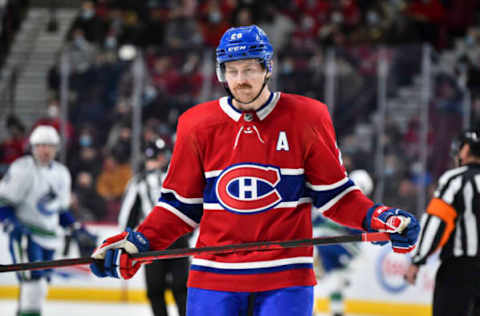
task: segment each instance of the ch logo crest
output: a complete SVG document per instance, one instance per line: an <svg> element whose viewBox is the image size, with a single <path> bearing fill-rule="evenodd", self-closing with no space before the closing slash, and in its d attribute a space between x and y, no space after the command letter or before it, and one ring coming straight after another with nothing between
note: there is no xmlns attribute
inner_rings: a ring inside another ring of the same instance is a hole
<svg viewBox="0 0 480 316"><path fill-rule="evenodd" d="M270 209L282 201L281 195L276 188L281 179L280 171L277 167L254 164L239 164L230 167L224 170L217 179L215 188L217 197L221 205L226 209L232 212L245 214L262 212Z"/></svg>

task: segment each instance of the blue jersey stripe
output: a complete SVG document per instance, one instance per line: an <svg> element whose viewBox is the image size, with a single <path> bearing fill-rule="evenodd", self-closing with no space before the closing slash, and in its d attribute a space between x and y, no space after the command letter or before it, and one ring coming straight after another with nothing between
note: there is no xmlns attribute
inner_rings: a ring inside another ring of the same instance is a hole
<svg viewBox="0 0 480 316"><path fill-rule="evenodd" d="M292 264L273 267L264 268L244 269L225 269L215 268L197 265L192 264L190 268L192 270L204 272L208 272L220 274L257 274L278 272L297 269L312 269L314 264L308 263L301 263L299 264Z"/></svg>
<svg viewBox="0 0 480 316"><path fill-rule="evenodd" d="M349 179L346 183L339 187L331 190L328 190L316 191L310 188L306 188L307 195L311 197L313 201L313 205L317 208L319 208L326 204L333 199L339 195L347 189L355 185L352 180Z"/></svg>
<svg viewBox="0 0 480 316"><path fill-rule="evenodd" d="M168 204L179 211L192 220L197 223L199 223L203 214L203 204L201 203L195 204L191 204L183 203L177 199L173 193L168 193L162 192L160 197L159 202L163 202Z"/></svg>

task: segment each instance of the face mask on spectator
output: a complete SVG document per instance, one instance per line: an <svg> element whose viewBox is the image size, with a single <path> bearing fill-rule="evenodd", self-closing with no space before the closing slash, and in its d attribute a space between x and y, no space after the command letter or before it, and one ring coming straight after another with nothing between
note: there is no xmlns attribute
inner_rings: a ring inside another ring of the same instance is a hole
<svg viewBox="0 0 480 316"><path fill-rule="evenodd" d="M213 23L219 23L222 18L222 16L220 12L218 11L214 11L210 13L209 14L209 21Z"/></svg>
<svg viewBox="0 0 480 316"><path fill-rule="evenodd" d="M47 113L50 118L54 118L58 117L59 113L59 109L58 106L52 105L53 106L48 106L47 111Z"/></svg>
<svg viewBox="0 0 480 316"><path fill-rule="evenodd" d="M82 18L85 19L91 19L94 15L95 13L93 9L83 9L82 12Z"/></svg>
<svg viewBox="0 0 480 316"><path fill-rule="evenodd" d="M108 48L112 49L116 47L117 43L117 41L115 37L113 36L108 36L105 41L105 46Z"/></svg>
<svg viewBox="0 0 480 316"><path fill-rule="evenodd" d="M369 11L367 14L367 20L369 25L374 25L378 24L379 20L379 18L378 14L374 11Z"/></svg>
<svg viewBox="0 0 480 316"><path fill-rule="evenodd" d="M82 135L79 140L80 145L84 147L88 147L91 146L92 142L91 136L89 135Z"/></svg>
<svg viewBox="0 0 480 316"><path fill-rule="evenodd" d="M81 48L85 46L85 38L83 36L79 35L78 35L74 37L74 43L77 47Z"/></svg>

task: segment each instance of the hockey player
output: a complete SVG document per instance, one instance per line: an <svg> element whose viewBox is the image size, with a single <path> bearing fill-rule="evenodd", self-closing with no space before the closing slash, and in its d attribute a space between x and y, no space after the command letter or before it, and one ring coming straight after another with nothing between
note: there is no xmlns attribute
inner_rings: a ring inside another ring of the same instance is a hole
<svg viewBox="0 0 480 316"><path fill-rule="evenodd" d="M145 149L145 170L137 175L129 182L124 195L119 215L119 226L124 230L128 228L133 229L143 220L154 207L160 194L161 185L166 174L166 170L171 153L171 149L163 138L158 138L147 145ZM187 290L186 286L189 262L188 258L179 258L177 259L159 260L145 266L145 274L147 290L147 296L155 316L164 316L168 315L164 293L167 288L171 288L178 310L179 316L185 316ZM171 248L185 248L189 246L188 240L188 236L183 236L173 243Z"/></svg>
<svg viewBox="0 0 480 316"><path fill-rule="evenodd" d="M199 226L198 247L223 245L262 241L303 239L312 237L311 207L312 203L324 215L344 225L363 230L391 232L393 250L406 253L414 248L419 228L416 219L409 212L372 203L346 176L331 120L325 105L315 100L302 96L270 91L267 84L272 74L272 61L273 49L266 35L258 26L230 28L224 34L217 49L217 76L228 92L228 96L198 105L188 110L179 119L175 146L168 172L162 187L160 201L135 231L130 230L106 239L91 256L101 261L91 264L92 273L102 277L109 276L127 279L132 277L140 266L128 254L168 247L175 239ZM313 246L269 251L246 251L224 254L198 254L192 260L188 279L187 316L210 315L223 316L253 314L257 316L276 315L311 316L313 307L313 287L316 281L313 269Z"/></svg>
<svg viewBox="0 0 480 316"><path fill-rule="evenodd" d="M9 249L14 263L52 260L56 250L61 244L60 226L72 231L73 236L78 239L95 238L86 229L76 222L69 211L71 178L68 169L63 165L53 160L57 151L60 139L54 127L41 125L34 129L29 139L33 155L25 156L14 161L0 183L0 219L5 230L9 235ZM29 272L18 272L17 277L20 284L20 294L17 316L37 316L41 315L42 306L47 294L47 282L50 278L51 270L38 270Z"/></svg>

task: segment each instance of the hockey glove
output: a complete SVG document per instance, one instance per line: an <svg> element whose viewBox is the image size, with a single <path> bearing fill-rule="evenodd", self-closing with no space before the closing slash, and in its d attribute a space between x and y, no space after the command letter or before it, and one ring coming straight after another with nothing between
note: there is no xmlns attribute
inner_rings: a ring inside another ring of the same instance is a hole
<svg viewBox="0 0 480 316"><path fill-rule="evenodd" d="M114 278L129 279L133 277L140 267L142 263L140 262L136 262L129 254L147 251L150 249L149 242L142 233L132 231L129 227L125 232L111 237L105 240L93 253L91 257L98 260L96 262L91 264L90 267L91 271L98 277L105 277L109 276Z"/></svg>
<svg viewBox="0 0 480 316"><path fill-rule="evenodd" d="M27 236L31 234L31 231L21 223L20 223L16 217L9 217L11 218L7 218L3 221L4 231L9 234L12 239L19 241L21 240L22 236Z"/></svg>
<svg viewBox="0 0 480 316"><path fill-rule="evenodd" d="M411 214L403 210L391 208L384 206L374 205L368 210L364 222L364 226L369 232L373 232L377 231L390 233L390 238L394 252L401 253L407 253L415 248L415 244L418 238L420 227L415 217ZM379 244L385 244L385 242Z"/></svg>
<svg viewBox="0 0 480 316"><path fill-rule="evenodd" d="M21 223L19 221L15 214L14 208L8 205L0 205L0 220L2 223L4 232L8 233L12 239L20 241L22 236L30 235L31 231Z"/></svg>

